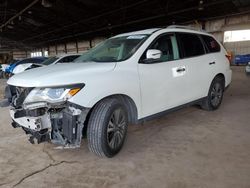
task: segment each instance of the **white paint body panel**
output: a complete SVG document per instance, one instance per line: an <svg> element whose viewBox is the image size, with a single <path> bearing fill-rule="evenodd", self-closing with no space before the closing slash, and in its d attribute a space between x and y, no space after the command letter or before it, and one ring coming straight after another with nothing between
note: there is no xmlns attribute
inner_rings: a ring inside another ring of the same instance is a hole
<svg viewBox="0 0 250 188"><path fill-rule="evenodd" d="M223 50L219 53L208 54L196 57L177 60L163 63L147 64L139 64L139 59L152 41L161 34L169 32L185 32L203 34L201 32L182 29L160 29L162 30L155 29L119 35L117 36L124 36L134 34L147 34L152 33L151 35L129 59L118 63L96 63L92 62L86 63L80 63L58 64L27 71L14 76L9 79L8 84L11 85L25 87L45 87L60 86L80 83L84 83L85 87L73 97L69 101L85 107L91 108L100 100L108 96L118 94L123 94L128 96L135 102L138 112L138 119L146 117L163 111L201 98L207 96L210 85L213 79L217 74L221 73L225 76L226 86L231 82L231 72L230 67ZM177 68L185 68L185 71L181 73L176 73ZM208 64L212 61L217 61L213 66Z"/></svg>
<svg viewBox="0 0 250 188"><path fill-rule="evenodd" d="M33 63L28 63L24 64L21 64L16 66L13 71L13 74L17 74L22 72L29 68L32 64Z"/></svg>

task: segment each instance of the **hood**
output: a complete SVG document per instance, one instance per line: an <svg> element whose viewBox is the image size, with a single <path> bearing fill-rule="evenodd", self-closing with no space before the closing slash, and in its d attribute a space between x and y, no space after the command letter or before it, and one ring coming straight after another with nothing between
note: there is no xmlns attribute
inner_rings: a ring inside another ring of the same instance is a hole
<svg viewBox="0 0 250 188"><path fill-rule="evenodd" d="M89 63L77 63L59 64L33 69L28 70L24 72L13 76L6 82L10 85L22 87L48 87L66 85L81 83L84 83L85 79L92 77L97 74L106 73L104 72L112 71L115 67L116 63L96 63L93 62Z"/></svg>
<svg viewBox="0 0 250 188"><path fill-rule="evenodd" d="M18 74L24 71L30 67L31 67L32 63L28 63L24 64L21 64L16 66L13 71L13 74Z"/></svg>

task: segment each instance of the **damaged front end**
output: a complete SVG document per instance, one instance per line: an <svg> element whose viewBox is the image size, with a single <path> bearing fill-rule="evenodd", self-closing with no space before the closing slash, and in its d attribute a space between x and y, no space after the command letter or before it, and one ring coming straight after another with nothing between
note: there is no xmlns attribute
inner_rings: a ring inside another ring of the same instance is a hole
<svg viewBox="0 0 250 188"><path fill-rule="evenodd" d="M37 142L38 144L46 141L50 141L55 144L71 148L80 147L82 137L82 133L84 125L89 109L69 102L68 99L72 97L85 86L82 84L68 86L48 88L25 88L8 85L6 89L6 96L10 105L10 115L13 120L12 124L13 128L20 127L25 131L25 133L30 135L29 141L33 143Z"/></svg>

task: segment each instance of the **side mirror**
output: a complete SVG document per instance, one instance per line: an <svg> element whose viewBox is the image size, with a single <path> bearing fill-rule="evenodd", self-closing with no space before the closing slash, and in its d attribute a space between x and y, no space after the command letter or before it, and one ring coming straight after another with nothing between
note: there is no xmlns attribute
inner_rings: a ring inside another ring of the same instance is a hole
<svg viewBox="0 0 250 188"><path fill-rule="evenodd" d="M155 59L160 59L162 55L162 52L160 50L154 49L149 49L148 51L147 49L146 58L148 59L152 59L157 60Z"/></svg>
<svg viewBox="0 0 250 188"><path fill-rule="evenodd" d="M144 61L145 64L147 64L159 62L162 55L162 52L160 50L154 49L148 49L146 53L146 59Z"/></svg>

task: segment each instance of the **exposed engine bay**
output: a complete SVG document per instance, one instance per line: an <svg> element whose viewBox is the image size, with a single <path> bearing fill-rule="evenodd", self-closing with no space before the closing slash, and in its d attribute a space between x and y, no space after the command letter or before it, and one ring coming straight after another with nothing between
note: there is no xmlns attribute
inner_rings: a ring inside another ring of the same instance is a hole
<svg viewBox="0 0 250 188"><path fill-rule="evenodd" d="M71 148L80 147L82 136L83 129L85 120L88 113L89 109L80 106L66 101L55 103L42 102L37 102L32 104L26 105L23 103L29 94L34 88L27 88L11 86L10 85L6 87L6 97L10 105L10 114L13 121L11 125L15 128L20 127L24 130L26 134L30 135L29 140L32 144L36 143L40 143L44 142L49 141L55 144Z"/></svg>

